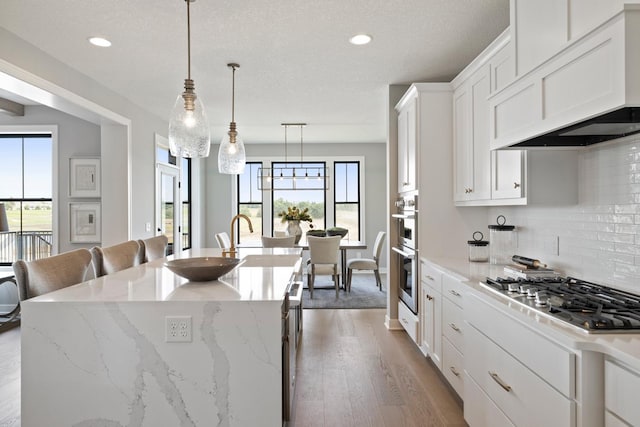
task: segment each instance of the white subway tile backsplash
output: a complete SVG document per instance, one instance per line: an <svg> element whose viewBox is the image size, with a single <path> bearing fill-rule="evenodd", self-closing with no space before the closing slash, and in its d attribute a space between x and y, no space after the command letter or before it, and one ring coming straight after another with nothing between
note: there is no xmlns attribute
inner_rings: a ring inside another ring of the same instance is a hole
<svg viewBox="0 0 640 427"><path fill-rule="evenodd" d="M571 206L535 206L495 207L489 209L488 224L494 223L497 215L505 215L508 224L515 224L518 237L518 254L538 258L565 274L626 289L640 294L640 136L624 138L613 143L592 146L579 152L579 204ZM550 252L551 244L557 238L558 255Z"/></svg>

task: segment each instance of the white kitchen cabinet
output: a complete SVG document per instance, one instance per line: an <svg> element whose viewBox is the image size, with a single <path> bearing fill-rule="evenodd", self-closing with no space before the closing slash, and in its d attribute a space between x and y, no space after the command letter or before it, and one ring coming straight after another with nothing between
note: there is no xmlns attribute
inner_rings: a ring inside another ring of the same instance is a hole
<svg viewBox="0 0 640 427"><path fill-rule="evenodd" d="M638 392L640 389L640 372L631 369L615 359L607 359L605 362L605 397L606 427L623 426L635 426L640 425L640 407L638 404Z"/></svg>
<svg viewBox="0 0 640 427"><path fill-rule="evenodd" d="M592 30L618 12L622 10L623 4L629 0L540 0L510 0L511 18L510 25L515 49L517 76L525 74L552 57L569 43Z"/></svg>
<svg viewBox="0 0 640 427"><path fill-rule="evenodd" d="M419 319L402 301L398 301L398 319L400 323L407 333L416 344L420 343L419 342Z"/></svg>
<svg viewBox="0 0 640 427"><path fill-rule="evenodd" d="M442 370L443 374L461 398L464 394L464 377L462 374L465 365L464 358L464 336L465 326L463 308L463 304L465 297L465 286L461 280L448 274L443 274L442 293L442 335L443 363Z"/></svg>
<svg viewBox="0 0 640 427"><path fill-rule="evenodd" d="M416 169L417 155L416 157L417 139L417 115L418 109L417 104L418 92L415 90L408 92L409 97L405 95L396 108L398 113L398 193L416 190L417 182Z"/></svg>
<svg viewBox="0 0 640 427"><path fill-rule="evenodd" d="M464 310L466 322L465 337L465 351L474 356L465 358L465 369L470 379L478 387L465 387L464 403L484 399L486 408L465 409L465 418L471 427L483 426L482 413L495 412L494 405L517 426L537 426L549 424L572 427L576 425L576 355L568 349L561 346L492 306L474 294L468 294L465 299ZM491 404L486 403L487 396Z"/></svg>
<svg viewBox="0 0 640 427"><path fill-rule="evenodd" d="M398 132L398 162L397 187L399 193L417 190L428 191L435 191L425 188L419 189L418 182L432 175L434 171L439 169L439 164L426 170L424 162L419 169L421 151L431 156L442 157L442 147L450 142L450 108L452 90L450 83L413 83L396 105ZM433 187L434 183L429 180L429 185ZM446 183L438 182L440 187ZM437 187L439 191L444 191Z"/></svg>
<svg viewBox="0 0 640 427"><path fill-rule="evenodd" d="M484 200L490 198L490 156L488 134L488 111L487 98L490 93L490 85L489 64L481 68L454 91L454 149L456 162L455 171L454 197L455 201Z"/></svg>
<svg viewBox="0 0 640 427"><path fill-rule="evenodd" d="M492 167L491 174L491 196L493 200L506 199L519 199L524 197L524 180L525 164L527 156L525 151L521 150L495 150L491 152L491 163Z"/></svg>
<svg viewBox="0 0 640 427"><path fill-rule="evenodd" d="M434 364L442 371L442 343L441 339L442 329L442 296L441 292L442 280L442 272L435 268L429 263L422 262L421 269L421 297L420 304L421 336L422 340L421 349L426 356L430 357Z"/></svg>

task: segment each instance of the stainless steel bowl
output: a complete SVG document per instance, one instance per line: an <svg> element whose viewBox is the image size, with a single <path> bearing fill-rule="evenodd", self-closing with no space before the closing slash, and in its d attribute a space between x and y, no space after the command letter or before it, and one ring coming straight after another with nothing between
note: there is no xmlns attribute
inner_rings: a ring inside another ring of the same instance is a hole
<svg viewBox="0 0 640 427"><path fill-rule="evenodd" d="M176 274L191 281L211 281L216 280L236 267L242 260L237 258L213 257L196 257L192 258L177 259L165 262L163 265Z"/></svg>

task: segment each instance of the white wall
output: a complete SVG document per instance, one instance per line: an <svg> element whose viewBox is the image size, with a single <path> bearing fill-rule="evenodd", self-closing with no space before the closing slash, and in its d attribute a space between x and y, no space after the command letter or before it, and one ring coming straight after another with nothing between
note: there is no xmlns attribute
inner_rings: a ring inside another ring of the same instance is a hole
<svg viewBox="0 0 640 427"><path fill-rule="evenodd" d="M573 206L541 207L531 206L490 208L487 223L494 223L498 214L506 215L509 224L517 225L518 254L539 259L566 274L583 279L628 289L636 293L640 292L640 136L637 135L583 149L579 154L579 174L580 178L579 203ZM549 247L556 237L559 241L559 251L556 255Z"/></svg>
<svg viewBox="0 0 640 427"><path fill-rule="evenodd" d="M34 76L32 80L54 85L68 91L71 97L80 98L125 118L130 121L132 174L131 179L131 238L141 238L153 236L153 232L146 232L144 226L146 222L154 223L155 166L154 161L154 132L166 136L168 127L168 120L150 114L142 107L135 105L125 98L111 91L100 83L93 80L71 68L5 30L0 28L0 71L11 75L28 73ZM56 99L52 101L53 107L82 116L90 116L67 101ZM127 170L103 168L102 184L110 183L110 177L121 177ZM111 213L108 209L116 209L116 215L120 216L123 206L105 206L103 210L103 217ZM113 232L121 236L122 229L115 230L103 229L103 236ZM174 100L170 98L167 102L169 112ZM177 81L176 93L181 89ZM128 192L128 188L122 188L120 192ZM132 72L125 67L122 72ZM99 116L95 122L100 123ZM119 178L116 182L122 183Z"/></svg>
<svg viewBox="0 0 640 427"><path fill-rule="evenodd" d="M58 216L58 252L63 252L81 247L91 247L93 244L71 244L69 226L69 204L70 200L68 196L69 180L69 157L100 157L100 126L50 108L42 106L25 106L25 116L16 117L0 114L0 125L18 126L41 125L58 125L58 198L57 202Z"/></svg>
<svg viewBox="0 0 640 427"><path fill-rule="evenodd" d="M304 143L304 155L314 159L326 156L329 152L331 156L364 156L364 182L365 186L364 199L365 235L368 249L362 252L362 256L371 256L371 251L378 231L386 231L387 227L386 166L386 147L385 143L355 144L320 144ZM218 232L224 231L229 232L230 221L235 211L234 197L232 192L235 175L222 175L217 172L217 156L218 146L214 145L211 149L211 154L206 161L206 210L208 214L205 219L206 233L205 240L207 247L217 247L214 236ZM247 144L245 147L248 159L270 158L283 156L284 144ZM289 150L289 160L298 159L299 153L297 146ZM350 252L348 257L356 257L355 251ZM387 268L383 257L382 268ZM383 250L387 250L387 242Z"/></svg>

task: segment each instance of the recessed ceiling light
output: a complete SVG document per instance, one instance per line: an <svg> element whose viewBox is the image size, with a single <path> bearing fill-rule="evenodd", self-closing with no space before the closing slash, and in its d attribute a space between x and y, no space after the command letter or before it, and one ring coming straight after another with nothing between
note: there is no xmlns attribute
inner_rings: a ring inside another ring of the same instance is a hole
<svg viewBox="0 0 640 427"><path fill-rule="evenodd" d="M356 35L355 35L349 39L350 43L354 44L355 45L361 45L368 44L372 39L372 37L366 34L358 34Z"/></svg>
<svg viewBox="0 0 640 427"><path fill-rule="evenodd" d="M111 46L111 42L108 40L104 38L100 37L91 37L88 39L90 43L96 46L103 47L107 47Z"/></svg>

